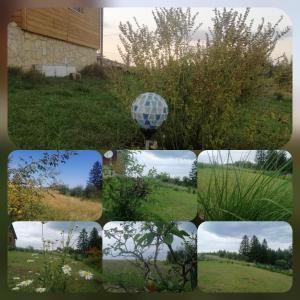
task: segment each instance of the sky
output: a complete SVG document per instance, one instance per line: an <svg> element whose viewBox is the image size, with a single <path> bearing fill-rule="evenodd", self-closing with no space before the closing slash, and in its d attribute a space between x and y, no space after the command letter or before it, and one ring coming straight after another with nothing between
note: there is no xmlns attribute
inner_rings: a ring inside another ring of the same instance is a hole
<svg viewBox="0 0 300 300"><path fill-rule="evenodd" d="M76 249L76 241L80 232L84 227L88 233L95 227L98 229L99 235L101 235L102 230L100 225L95 222L59 222L53 221L51 222L46 222L44 225L44 239L49 240L55 242L54 248L59 247L62 236L61 234L63 230L66 238L70 229L78 225L78 228L74 232L73 237L71 241L71 245ZM30 246L37 250L42 250L42 222L14 222L13 225L17 236L16 245L18 247L26 248Z"/></svg>
<svg viewBox="0 0 300 300"><path fill-rule="evenodd" d="M150 169L154 167L157 171L159 173L165 172L169 173L171 177L179 177L181 178L185 176L189 176L192 166L193 162L196 158L196 155L191 151L187 151L183 150L183 151L178 150L172 151L164 150L158 151L160 150L149 151L145 150L141 151L135 153L134 156L137 160L139 164L145 165L144 171L144 175L146 175Z"/></svg>
<svg viewBox="0 0 300 300"><path fill-rule="evenodd" d="M119 22L133 21L134 15L141 24L146 24L153 29L155 25L152 16L153 7L124 7L120 8L116 7L112 7L108 8L104 8L104 20L103 43L104 57L121 62L121 59L117 47L120 43L119 36ZM289 18L282 10L274 8L252 8L250 13L249 20L253 19L255 20L254 25L257 25L263 16L267 22L268 21L275 23L283 14L284 18L279 28L284 28L287 26L291 26L291 22ZM204 39L204 34L212 24L213 10L215 8L203 7L198 8L196 7L192 7L192 12L194 13L199 12L198 21L203 23L196 38ZM292 30L290 33L279 41L277 46L273 54L273 58L280 56L285 52L290 59L292 55ZM238 8L241 12L245 9Z"/></svg>
<svg viewBox="0 0 300 300"><path fill-rule="evenodd" d="M233 163L237 161L248 161L254 163L255 163L256 152L258 151L254 150L208 150L200 153L198 157L198 162L205 163L220 163L218 164L225 163ZM287 157L291 157L290 153L286 151Z"/></svg>
<svg viewBox="0 0 300 300"><path fill-rule="evenodd" d="M134 223L134 228L138 229L142 226L143 222L109 222L104 226L103 231L103 249L109 247L114 244L114 238L110 238L106 236L105 232L113 228L117 228L119 230L123 230L124 226L123 224ZM177 222L179 230L184 230L191 235L196 236L197 232L197 228L193 223L189 222ZM158 260L165 260L168 250L167 246L165 244L159 253ZM173 249L179 249L182 244L182 240L178 237L174 237L174 240L172 244ZM117 260L124 259L124 257L113 257L110 255L103 253L103 260L110 260L114 259ZM144 254L145 259L150 257L148 256L153 256L155 248L151 246ZM132 241L128 240L126 245L129 251L135 249Z"/></svg>
<svg viewBox="0 0 300 300"><path fill-rule="evenodd" d="M254 222L232 221L230 222L205 222L200 225L198 229L198 253L204 252L214 252L220 250L225 250L233 252L238 252L241 240L244 235L252 236L256 235L261 242L264 238L267 240L269 248L277 250L278 248L287 249L292 243L292 228L287 222Z"/></svg>
<svg viewBox="0 0 300 300"><path fill-rule="evenodd" d="M204 151L199 154L198 158L198 162L205 163L217 162L220 163L228 163L226 162L232 163L234 162L243 160L248 161L255 162L256 150L207 150L209 151Z"/></svg>
<svg viewBox="0 0 300 300"><path fill-rule="evenodd" d="M64 164L60 164L57 169L58 173L57 177L57 181L65 184L72 188L79 185L85 186L89 177L89 173L93 165L96 161L100 161L102 164L102 157L97 151L85 150L76 151L77 155L73 156ZM20 158L29 159L31 155L35 159L42 159L43 153L48 152L46 153L52 154L57 153L57 150L18 150L11 153L10 156L11 161L10 164L11 167L16 167L21 163ZM50 183L46 182L45 186Z"/></svg>

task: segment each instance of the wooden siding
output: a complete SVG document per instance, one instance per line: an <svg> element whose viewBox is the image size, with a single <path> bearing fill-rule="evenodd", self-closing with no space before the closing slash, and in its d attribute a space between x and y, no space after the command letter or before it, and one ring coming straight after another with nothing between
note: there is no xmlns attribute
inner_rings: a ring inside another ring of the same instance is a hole
<svg viewBox="0 0 300 300"><path fill-rule="evenodd" d="M101 16L101 10L97 8L83 8L82 13L69 8L47 8L37 9L26 8L18 10L11 18L11 21L14 21L23 29L31 32L81 45L95 49L101 48L100 43L101 34L100 30L101 22L100 18Z"/></svg>

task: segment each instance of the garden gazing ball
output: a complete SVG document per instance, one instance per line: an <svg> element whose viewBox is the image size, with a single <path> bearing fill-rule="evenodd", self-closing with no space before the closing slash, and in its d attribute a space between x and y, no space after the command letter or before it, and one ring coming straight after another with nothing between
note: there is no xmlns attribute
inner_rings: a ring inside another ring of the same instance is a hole
<svg viewBox="0 0 300 300"><path fill-rule="evenodd" d="M168 106L165 100L160 95L153 93L144 93L139 95L135 100L132 105L132 109L131 110L133 119L137 122L140 127L145 130L154 130L161 126L163 122L167 119L168 113Z"/></svg>

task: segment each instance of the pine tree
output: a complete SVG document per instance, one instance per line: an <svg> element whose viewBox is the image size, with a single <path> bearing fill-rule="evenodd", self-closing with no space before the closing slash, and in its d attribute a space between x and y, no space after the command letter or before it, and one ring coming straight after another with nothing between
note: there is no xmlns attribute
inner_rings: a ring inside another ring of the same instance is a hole
<svg viewBox="0 0 300 300"><path fill-rule="evenodd" d="M198 164L197 159L195 159L193 163L192 168L189 174L189 177L191 185L196 188L197 186L197 180Z"/></svg>
<svg viewBox="0 0 300 300"><path fill-rule="evenodd" d="M252 238L251 237L250 246L249 257L251 261L259 261L260 257L261 249L261 245L258 239L254 234Z"/></svg>
<svg viewBox="0 0 300 300"><path fill-rule="evenodd" d="M267 263L268 255L268 246L267 241L268 240L264 239L261 245L261 248L259 260L262 263Z"/></svg>
<svg viewBox="0 0 300 300"><path fill-rule="evenodd" d="M247 257L248 257L250 252L250 248L249 239L247 235L244 235L240 245L239 254L244 256Z"/></svg>
<svg viewBox="0 0 300 300"><path fill-rule="evenodd" d="M102 166L100 162L101 161L96 161L91 169L89 174L88 185L92 185L96 187L97 191L101 191L102 187Z"/></svg>
<svg viewBox="0 0 300 300"><path fill-rule="evenodd" d="M79 235L77 243L77 247L80 252L84 254L89 248L89 243L88 234L86 230L86 229L83 228Z"/></svg>
<svg viewBox="0 0 300 300"><path fill-rule="evenodd" d="M88 244L89 248L98 248L96 249L101 250L102 246L102 240L100 236L99 235L98 230L94 227L90 233L89 235Z"/></svg>

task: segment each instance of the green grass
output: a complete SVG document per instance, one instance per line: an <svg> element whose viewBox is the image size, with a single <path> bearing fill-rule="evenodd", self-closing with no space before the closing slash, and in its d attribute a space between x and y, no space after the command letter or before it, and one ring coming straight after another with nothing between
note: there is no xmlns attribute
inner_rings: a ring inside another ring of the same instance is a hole
<svg viewBox="0 0 300 300"><path fill-rule="evenodd" d="M265 173L248 169L228 167L224 165L222 166L215 166L208 168L200 167L198 173L198 187L199 191L198 196L199 210L200 216L207 220L268 220L288 220L292 212L292 201L293 197L292 188L292 178L281 176L277 173Z"/></svg>
<svg viewBox="0 0 300 300"><path fill-rule="evenodd" d="M286 292L292 287L292 276L287 275L266 270L249 265L237 263L230 261L227 262L215 260L209 261L198 261L198 280L200 289L205 292L217 292L224 293L222 292L235 293L243 292L264 293L275 293Z"/></svg>
<svg viewBox="0 0 300 300"><path fill-rule="evenodd" d="M143 276L143 271L136 268L131 262L123 260L107 260L103 259L103 276L104 288L109 291L114 292L132 292L147 291L147 283L145 283ZM168 272L173 266L162 261L157 263L159 267L164 276L167 276ZM186 292L192 289L191 288L188 282L185 287ZM156 272L155 274L154 270L151 274L155 280L159 280L159 278L155 277ZM174 283L181 279L175 278L173 276L172 280Z"/></svg>
<svg viewBox="0 0 300 300"><path fill-rule="evenodd" d="M10 70L9 74L8 97L8 111L9 117L8 121L9 135L18 148L63 149L94 148L110 148L114 149L129 148L144 148L144 140L143 136L131 118L130 112L123 107L112 91L113 85L107 80L102 80L85 76L80 81L73 81L68 78L45 78L35 75L22 73ZM222 148L238 148L242 149L259 148L277 148L288 142L292 129L292 99L287 97L283 100L269 99L258 99L251 103L239 104L235 109L235 117L226 141L230 141L230 145L224 144ZM136 84L136 80L127 75L128 79L128 90ZM164 133L162 130L158 136L158 140L162 138ZM170 149L174 147L173 143L164 147ZM190 145L191 149L196 148ZM161 146L164 141L160 141Z"/></svg>
<svg viewBox="0 0 300 300"><path fill-rule="evenodd" d="M40 287L39 278L43 270L43 258L41 254L36 258L31 255L37 252L25 252L14 250L12 251L8 251L8 284L9 288L15 287L18 282L31 279L33 282L31 289ZM97 292L101 290L102 286L101 262L99 261L98 266L96 262L88 263L87 259L82 261L73 259L69 256L65 262L72 268L72 276L68 277L66 292ZM79 270L83 270L91 272L94 276L93 280L84 280L78 275ZM57 264L59 254L54 254L51 264ZM34 263L27 262L28 259L34 259ZM14 280L13 277L20 277L20 280ZM22 293L22 287L20 291Z"/></svg>
<svg viewBox="0 0 300 300"><path fill-rule="evenodd" d="M168 221L173 220L187 220L189 221L195 218L197 213L197 198L196 193L189 192L187 188L179 186L165 184L161 184L151 195L149 201L142 205L140 212L142 216L143 214L147 220L153 219L158 220Z"/></svg>
<svg viewBox="0 0 300 300"><path fill-rule="evenodd" d="M236 107L234 124L232 124L230 132L228 132L230 144L222 146L225 149L269 149L273 148L277 149L285 145L289 141L292 131L292 97L285 97L285 100L278 100L270 98L261 98L251 103L246 103L237 107Z"/></svg>
<svg viewBox="0 0 300 300"><path fill-rule="evenodd" d="M99 148L108 147L118 149L127 146L133 146L134 142L140 142L143 146L143 139L131 117L111 94L110 87L105 81L85 77L78 81L73 81L68 78L45 78L36 82L20 75L11 76L9 78L9 90L8 94L9 102L9 133L13 142L21 148L58 149Z"/></svg>

